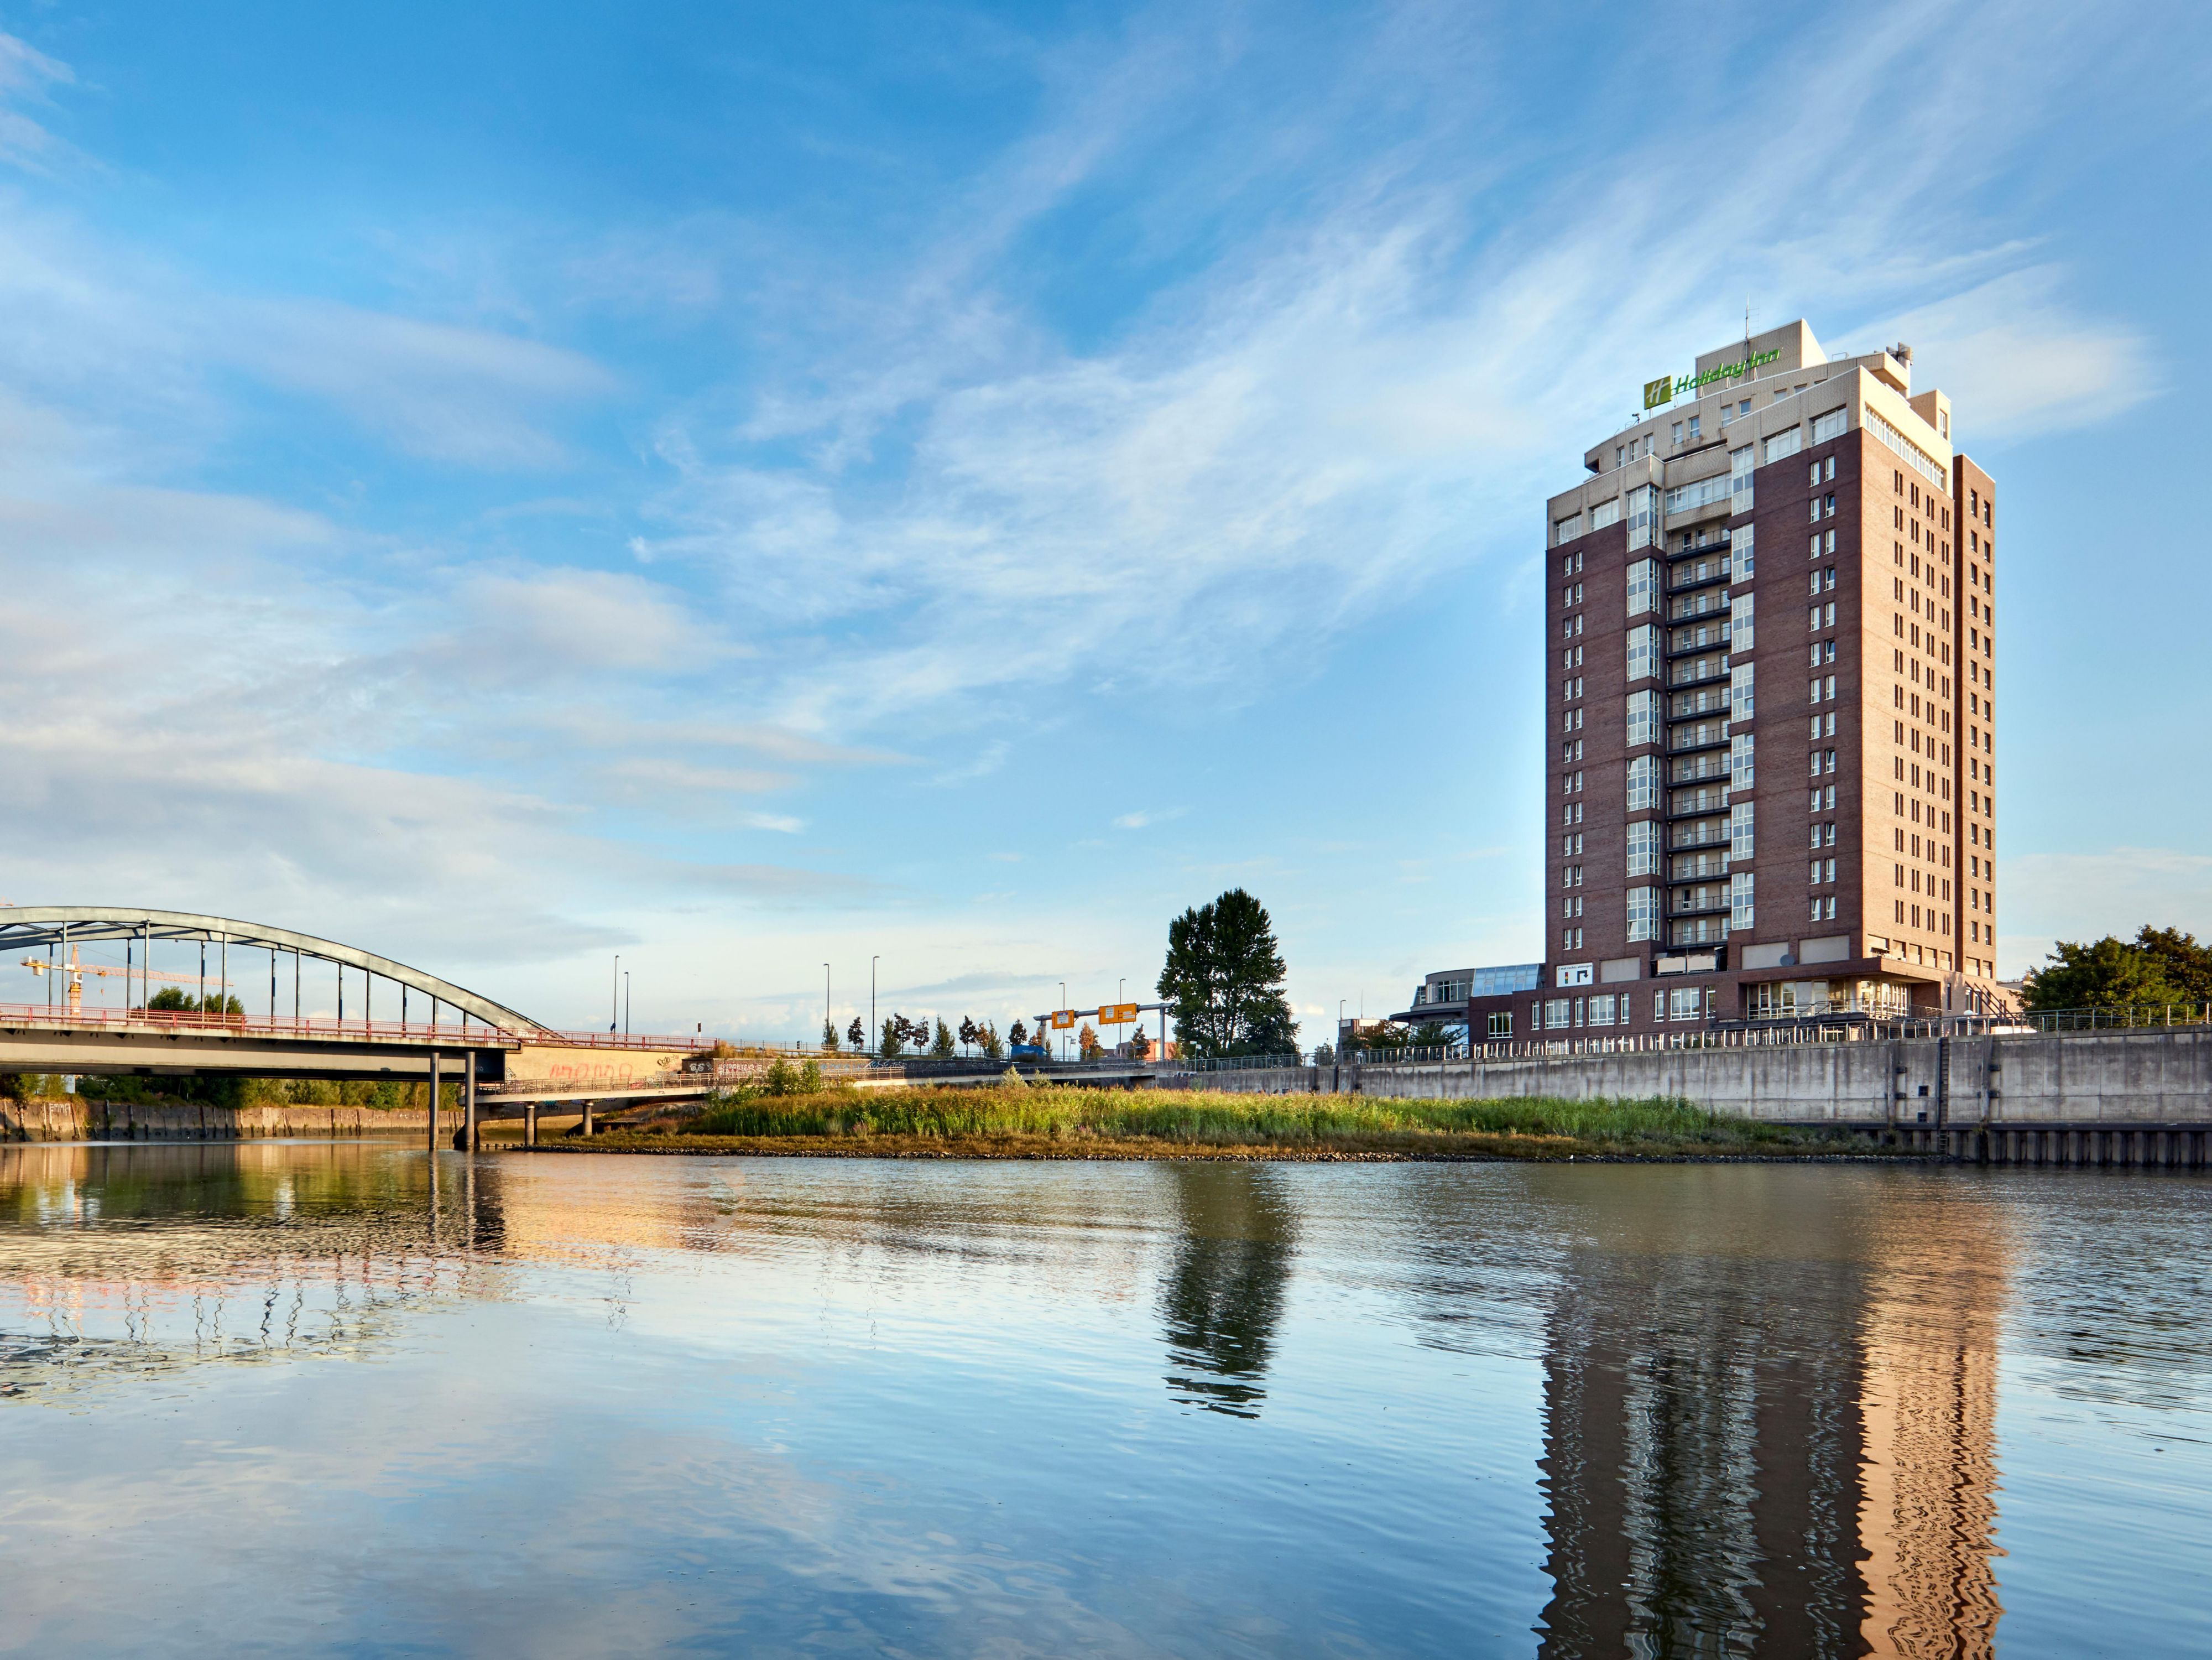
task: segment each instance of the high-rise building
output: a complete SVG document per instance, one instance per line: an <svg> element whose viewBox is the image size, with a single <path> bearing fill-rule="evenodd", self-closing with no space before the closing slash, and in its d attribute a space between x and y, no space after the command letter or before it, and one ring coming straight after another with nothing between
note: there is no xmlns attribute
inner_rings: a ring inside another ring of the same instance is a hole
<svg viewBox="0 0 2212 1660"><path fill-rule="evenodd" d="M1802 320L1701 356L1692 373L1646 383L1644 417L1585 453L1586 480L1548 501L1546 521L1547 944L1538 992L1466 1004L1472 1037L1629 1030L1848 1012L1885 1018L1988 1007L1995 993L1993 486L1988 475L1954 447L1950 402L1941 391L1912 392L1909 348L1830 360Z"/></svg>

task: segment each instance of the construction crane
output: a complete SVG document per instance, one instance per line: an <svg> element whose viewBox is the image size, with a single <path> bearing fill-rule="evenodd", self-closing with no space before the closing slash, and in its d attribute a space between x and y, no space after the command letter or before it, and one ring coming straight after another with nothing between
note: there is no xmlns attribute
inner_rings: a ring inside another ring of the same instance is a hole
<svg viewBox="0 0 2212 1660"><path fill-rule="evenodd" d="M121 976L130 980L159 979L167 982L198 984L204 983L204 976L154 971L133 966L86 964L80 961L78 948L71 945L69 962L58 964L32 958L20 958L21 964L40 977L50 973L65 976L67 1012L73 1016L82 1012L83 976L88 974L101 978ZM229 982L218 979L216 982L218 996L226 992Z"/></svg>

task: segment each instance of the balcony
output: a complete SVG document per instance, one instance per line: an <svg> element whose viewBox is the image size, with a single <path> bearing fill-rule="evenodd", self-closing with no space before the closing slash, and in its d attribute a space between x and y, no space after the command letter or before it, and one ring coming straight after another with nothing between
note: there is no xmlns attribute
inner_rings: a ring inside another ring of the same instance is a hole
<svg viewBox="0 0 2212 1660"><path fill-rule="evenodd" d="M1668 842L1670 851L1728 844L1731 839L1729 823L1727 818L1708 818L1698 822L1671 824Z"/></svg>
<svg viewBox="0 0 2212 1660"><path fill-rule="evenodd" d="M1726 717L1730 708L1729 696L1724 688L1675 696L1670 699L1668 719L1678 720L1709 714L1717 714Z"/></svg>
<svg viewBox="0 0 2212 1660"><path fill-rule="evenodd" d="M1671 792L1667 816L1670 819L1725 812L1728 807L1728 789L1724 787L1701 786L1695 788Z"/></svg>
<svg viewBox="0 0 2212 1660"><path fill-rule="evenodd" d="M1728 618L1723 617L1716 622L1701 623L1693 626L1669 629L1665 655L1670 658L1726 648L1730 630Z"/></svg>
<svg viewBox="0 0 2212 1660"><path fill-rule="evenodd" d="M1670 879L1676 882L1696 881L1729 874L1729 854L1726 853L1701 852L1694 854L1680 856L1673 859Z"/></svg>
<svg viewBox="0 0 2212 1660"><path fill-rule="evenodd" d="M1669 609L1668 620L1674 623L1692 620L1716 613L1725 614L1729 611L1730 603L1726 594L1713 583L1708 582L1695 594L1674 601Z"/></svg>
<svg viewBox="0 0 2212 1660"><path fill-rule="evenodd" d="M1669 728L1668 748L1670 753L1680 753L1727 746L1730 740L1728 722L1724 720L1706 720L1690 725L1681 725Z"/></svg>
<svg viewBox="0 0 2212 1660"><path fill-rule="evenodd" d="M1728 936L1727 921L1724 915L1671 923L1669 929L1669 945L1677 947L1701 945L1717 945L1725 941Z"/></svg>
<svg viewBox="0 0 2212 1660"><path fill-rule="evenodd" d="M1676 761L1671 768L1668 781L1671 786L1729 779L1730 769L1727 756L1708 752L1693 757Z"/></svg>
<svg viewBox="0 0 2212 1660"><path fill-rule="evenodd" d="M1729 562L1725 553L1716 560L1698 560L1693 564L1675 564L1668 570L1668 578L1673 578L1666 586L1667 593L1689 593L1728 581ZM1682 557L1676 553L1669 557Z"/></svg>
<svg viewBox="0 0 2212 1660"><path fill-rule="evenodd" d="M1725 678L1729 672L1729 661L1725 653L1696 659L1671 665L1667 683L1670 687L1682 687L1703 684Z"/></svg>

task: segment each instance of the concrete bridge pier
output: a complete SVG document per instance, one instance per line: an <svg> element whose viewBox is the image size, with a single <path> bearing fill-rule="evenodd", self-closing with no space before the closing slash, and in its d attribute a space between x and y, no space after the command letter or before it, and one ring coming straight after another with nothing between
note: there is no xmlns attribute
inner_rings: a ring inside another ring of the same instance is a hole
<svg viewBox="0 0 2212 1660"><path fill-rule="evenodd" d="M475 1056L471 1054L465 1055L465 1069L462 1080L463 1120L459 1139L461 1150L471 1153L479 1151L479 1126Z"/></svg>
<svg viewBox="0 0 2212 1660"><path fill-rule="evenodd" d="M433 1154L438 1150L438 1112L441 1089L441 1055L434 1049L429 1053L428 1060L428 1082L427 1148Z"/></svg>
<svg viewBox="0 0 2212 1660"><path fill-rule="evenodd" d="M524 1145L527 1147L535 1147L538 1144L538 1107L536 1102L526 1103L524 1110Z"/></svg>
<svg viewBox="0 0 2212 1660"><path fill-rule="evenodd" d="M594 1116L593 1110L596 1104L587 1100L581 1104L580 1133L583 1137L589 1138L594 1134Z"/></svg>

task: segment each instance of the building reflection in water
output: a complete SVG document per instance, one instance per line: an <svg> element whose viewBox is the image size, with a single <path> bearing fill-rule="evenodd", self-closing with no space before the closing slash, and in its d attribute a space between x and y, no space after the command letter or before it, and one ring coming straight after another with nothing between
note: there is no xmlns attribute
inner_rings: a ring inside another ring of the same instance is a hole
<svg viewBox="0 0 2212 1660"><path fill-rule="evenodd" d="M1171 1166L1177 1233L1172 1262L1161 1289L1161 1301L1170 1367L1165 1382L1175 1400L1211 1411L1247 1418L1258 1417L1295 1250L1295 1216L1275 1174L1266 1167L1239 1164L1180 1164Z"/></svg>
<svg viewBox="0 0 2212 1660"><path fill-rule="evenodd" d="M1994 1350L2004 1253L1988 1212L1914 1195L1913 1223L1847 1207L1844 1194L1777 1173L1768 1215L1746 1219L1738 1185L1729 1206L1678 1205L1592 1204L1575 1222L1547 1340L1544 1479L1553 1594L1540 1624L1543 1656L1988 1656L1995 1648Z"/></svg>

